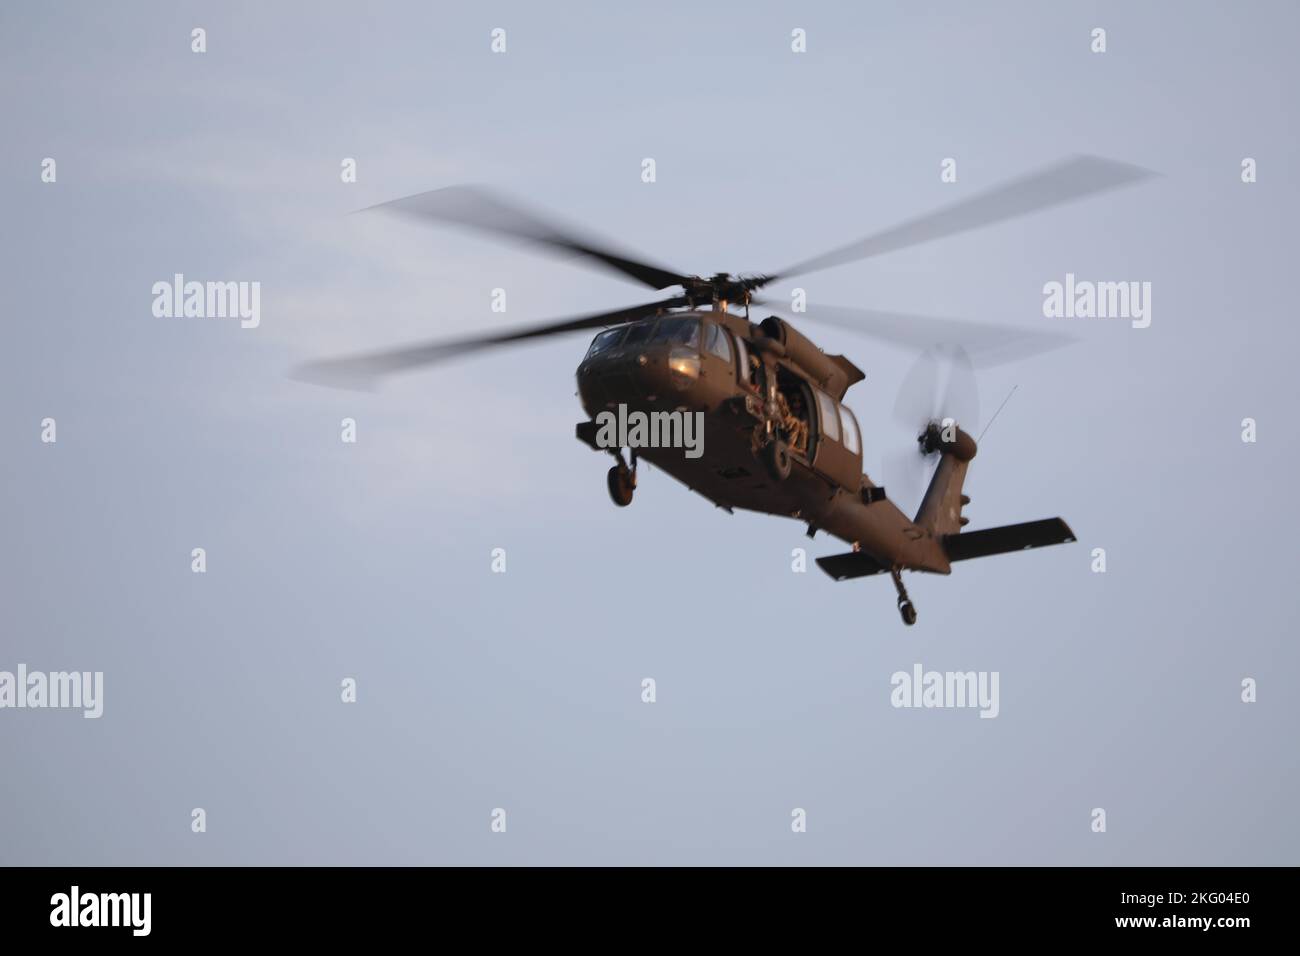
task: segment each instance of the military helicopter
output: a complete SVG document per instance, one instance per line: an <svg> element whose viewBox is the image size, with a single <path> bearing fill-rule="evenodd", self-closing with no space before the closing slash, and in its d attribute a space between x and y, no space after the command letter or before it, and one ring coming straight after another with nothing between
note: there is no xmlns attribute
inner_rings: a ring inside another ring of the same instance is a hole
<svg viewBox="0 0 1300 956"><path fill-rule="evenodd" d="M642 457L729 513L737 508L793 518L850 544L853 550L817 559L818 565L836 581L880 574L891 575L902 620L912 626L918 615L901 578L904 570L948 574L956 561L1075 541L1073 532L1060 517L967 532L963 483L978 446L957 417L972 414L973 367L1019 358L1064 344L1068 336L1001 326L876 311L818 306L805 317L919 348L922 356L907 378L894 412L918 430L912 461L935 468L914 517L909 517L863 470L859 423L842 399L865 374L843 355L828 355L755 293L774 282L1004 221L1138 181L1152 174L1136 166L1079 155L771 274L699 276L673 271L618 251L612 245L481 188L458 186L427 192L371 207L420 219L455 224L585 260L657 290L678 289L677 294L637 305L449 342L437 342L311 363L298 369L295 378L336 386L370 387L383 377L492 347L577 331L600 329L577 369L578 393L587 418L576 426L577 438L616 459L606 478L610 496L618 507L631 504L637 484L637 460ZM601 440L599 418L615 409L662 416L676 412L698 414L703 424L703 453L692 459L678 447L629 447ZM949 367L947 391L938 388L941 355ZM750 320L755 308L770 312L758 322Z"/></svg>

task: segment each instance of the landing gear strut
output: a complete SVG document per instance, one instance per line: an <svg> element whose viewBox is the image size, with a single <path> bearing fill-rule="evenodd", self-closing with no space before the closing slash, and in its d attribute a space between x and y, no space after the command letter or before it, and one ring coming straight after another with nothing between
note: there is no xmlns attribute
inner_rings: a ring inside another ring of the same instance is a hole
<svg viewBox="0 0 1300 956"><path fill-rule="evenodd" d="M620 507L626 507L632 502L636 483L636 452L632 451L632 463L630 469L624 459L620 448L611 452L617 460L617 464L610 469L607 476L607 483L610 496L614 503Z"/></svg>
<svg viewBox="0 0 1300 956"><path fill-rule="evenodd" d="M901 578L900 568L891 568L891 577L898 593L897 606L904 623L909 626L914 625L917 618L917 612L909 597Z"/></svg>

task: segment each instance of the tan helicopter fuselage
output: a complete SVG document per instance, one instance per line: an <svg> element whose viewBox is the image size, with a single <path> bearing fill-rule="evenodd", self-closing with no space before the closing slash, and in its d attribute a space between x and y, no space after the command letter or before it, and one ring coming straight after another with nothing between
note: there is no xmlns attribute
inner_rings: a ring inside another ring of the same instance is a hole
<svg viewBox="0 0 1300 956"><path fill-rule="evenodd" d="M580 399L592 422L579 425L579 436L593 445L594 422L603 411L703 413L703 453L691 458L681 447L641 447L634 452L720 507L791 517L852 544L885 566L949 573L950 565L941 543L941 530L911 520L862 471L862 438L854 415L840 403L846 389L864 375L842 356L828 356L785 322L773 317L756 326L743 316L719 309L667 313L600 333L577 372ZM770 475L760 456L770 420L789 422L790 474L779 480ZM950 485L959 491L967 462L945 455L940 467L962 471ZM961 501L935 503L950 508L955 523Z"/></svg>

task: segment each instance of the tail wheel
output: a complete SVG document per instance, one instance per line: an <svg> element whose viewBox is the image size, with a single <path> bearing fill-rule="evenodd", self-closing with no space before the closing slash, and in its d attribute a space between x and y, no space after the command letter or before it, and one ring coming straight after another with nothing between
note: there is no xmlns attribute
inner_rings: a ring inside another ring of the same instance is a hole
<svg viewBox="0 0 1300 956"><path fill-rule="evenodd" d="M900 615L905 625L910 626L914 625L917 619L917 612L910 599L901 577L901 568L896 566L890 569L890 574L898 594L897 605Z"/></svg>
<svg viewBox="0 0 1300 956"><path fill-rule="evenodd" d="M788 447L783 440L775 438L762 448L761 455L764 466L772 478L780 483L790 476L792 468L792 462Z"/></svg>
<svg viewBox="0 0 1300 956"><path fill-rule="evenodd" d="M898 608L903 621L906 625L910 626L914 625L917 619L917 613L913 604L908 600L900 600L898 603Z"/></svg>
<svg viewBox="0 0 1300 956"><path fill-rule="evenodd" d="M627 507L633 500L634 486L630 470L620 464L610 468L607 477L607 483L610 496L614 503L620 507Z"/></svg>

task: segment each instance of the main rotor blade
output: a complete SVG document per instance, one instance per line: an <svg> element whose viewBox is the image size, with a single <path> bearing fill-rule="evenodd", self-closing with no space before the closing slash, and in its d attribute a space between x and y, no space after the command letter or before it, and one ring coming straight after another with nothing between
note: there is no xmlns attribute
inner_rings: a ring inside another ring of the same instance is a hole
<svg viewBox="0 0 1300 956"><path fill-rule="evenodd" d="M661 289L683 284L688 277L658 266L633 259L617 251L606 241L581 235L576 228L558 225L548 217L525 209L517 203L479 187L469 186L454 186L413 195L373 206L368 209L386 211L421 219L453 223L479 231L498 234L530 244L587 257L621 274L656 289Z"/></svg>
<svg viewBox="0 0 1300 956"><path fill-rule="evenodd" d="M811 272L897 250L1015 218L1142 180L1155 175L1152 171L1122 162L1084 155L1070 158L1036 172L1017 178L977 195L908 221L892 228L799 263L765 279L769 282Z"/></svg>
<svg viewBox="0 0 1300 956"><path fill-rule="evenodd" d="M340 388L371 389L382 376L432 364L491 347L580 330L616 325L648 317L659 311L688 304L685 297L674 297L666 300L569 319L559 320L487 336L420 344L353 356L312 362L298 367L291 376L295 379Z"/></svg>
<svg viewBox="0 0 1300 956"><path fill-rule="evenodd" d="M911 348L960 347L968 353L974 366L983 368L1017 360L1075 343L1077 338L1065 333L1036 330L1014 326L878 310L839 307L814 304L808 313L799 315L799 319L833 326L864 334L886 342Z"/></svg>

